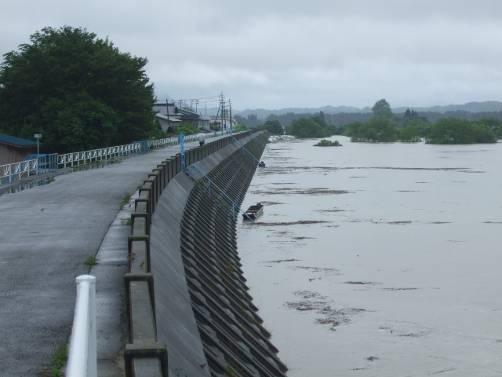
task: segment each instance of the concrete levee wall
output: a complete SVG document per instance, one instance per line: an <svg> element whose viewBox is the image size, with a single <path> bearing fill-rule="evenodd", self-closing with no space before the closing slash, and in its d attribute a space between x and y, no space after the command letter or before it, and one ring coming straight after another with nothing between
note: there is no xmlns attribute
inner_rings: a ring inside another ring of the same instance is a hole
<svg viewBox="0 0 502 377"><path fill-rule="evenodd" d="M149 175L141 189L131 223L131 236L129 240L130 273L125 276L129 327L129 339L125 352L126 374L130 376L248 376L252 377L284 375L286 368L276 356L277 350L268 340L270 335L264 328L248 293L240 267L235 236L235 226L239 208L265 146L267 137L264 132L241 134L216 141L212 144L189 151L185 158L188 169L182 170L180 156L164 162Z"/></svg>

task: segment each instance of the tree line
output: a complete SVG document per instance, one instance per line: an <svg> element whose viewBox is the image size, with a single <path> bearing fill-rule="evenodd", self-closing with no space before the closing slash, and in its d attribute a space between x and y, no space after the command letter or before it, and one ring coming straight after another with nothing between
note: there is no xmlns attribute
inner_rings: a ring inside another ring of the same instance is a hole
<svg viewBox="0 0 502 377"><path fill-rule="evenodd" d="M423 140L432 144L459 144L482 143L493 143L502 137L502 120L494 119L471 120L454 118L443 118L432 123L425 117L412 110L408 109L402 116L397 116L393 113L389 104L385 99L381 99L373 106L371 115L367 121L353 122L341 128L327 122L324 113L312 116L305 116L294 120L284 127L278 119L269 119L262 126L273 134L289 134L299 138L316 138L325 137L337 134L341 134L351 137L352 142L417 142Z"/></svg>
<svg viewBox="0 0 502 377"><path fill-rule="evenodd" d="M60 28L45 28L31 35L29 43L21 44L17 50L6 53L0 66L0 130L15 136L31 139L34 133L43 133L43 149L48 152L63 152L90 149L132 142L154 136L160 132L159 126L155 123L153 109L154 100L153 87L145 71L146 59L122 52L107 39L102 39L84 29L65 26Z"/></svg>

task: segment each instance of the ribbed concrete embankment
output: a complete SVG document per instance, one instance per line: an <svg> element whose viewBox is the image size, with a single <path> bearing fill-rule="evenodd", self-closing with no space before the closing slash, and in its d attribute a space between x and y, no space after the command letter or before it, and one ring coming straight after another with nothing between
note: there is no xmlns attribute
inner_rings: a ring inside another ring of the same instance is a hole
<svg viewBox="0 0 502 377"><path fill-rule="evenodd" d="M150 235L151 271L154 278L155 318L158 343L166 344L169 376L213 376L274 377L284 375L286 368L277 357L277 350L269 341L270 334L264 329L246 287L237 252L235 228L239 209L266 143L266 133L257 133L230 144L189 167L186 173L180 173L170 181L159 200L152 222Z"/></svg>

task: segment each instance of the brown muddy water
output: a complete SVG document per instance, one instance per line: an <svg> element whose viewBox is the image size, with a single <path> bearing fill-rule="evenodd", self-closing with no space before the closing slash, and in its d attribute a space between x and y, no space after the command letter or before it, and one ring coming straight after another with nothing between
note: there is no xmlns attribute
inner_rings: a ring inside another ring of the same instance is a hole
<svg viewBox="0 0 502 377"><path fill-rule="evenodd" d="M239 250L252 295L283 359L289 365L291 377L373 376L443 376L447 377L502 376L502 145L436 146L421 144L374 144L352 143L345 137L332 137L343 144L343 148L313 147L317 140L278 139L267 145L263 158L268 167L258 170L243 204L243 210L259 201L265 204L264 215L254 224L240 222L238 232Z"/></svg>

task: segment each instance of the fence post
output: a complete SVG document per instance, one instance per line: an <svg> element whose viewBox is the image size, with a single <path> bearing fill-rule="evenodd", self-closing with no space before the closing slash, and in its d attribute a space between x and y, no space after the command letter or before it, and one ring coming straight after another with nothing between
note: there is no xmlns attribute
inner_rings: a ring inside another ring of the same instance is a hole
<svg viewBox="0 0 502 377"><path fill-rule="evenodd" d="M76 278L77 290L74 318L68 356L68 362L66 372L66 377L97 377L97 355L96 332L96 305L95 301L96 281L96 277L89 275L81 275Z"/></svg>

